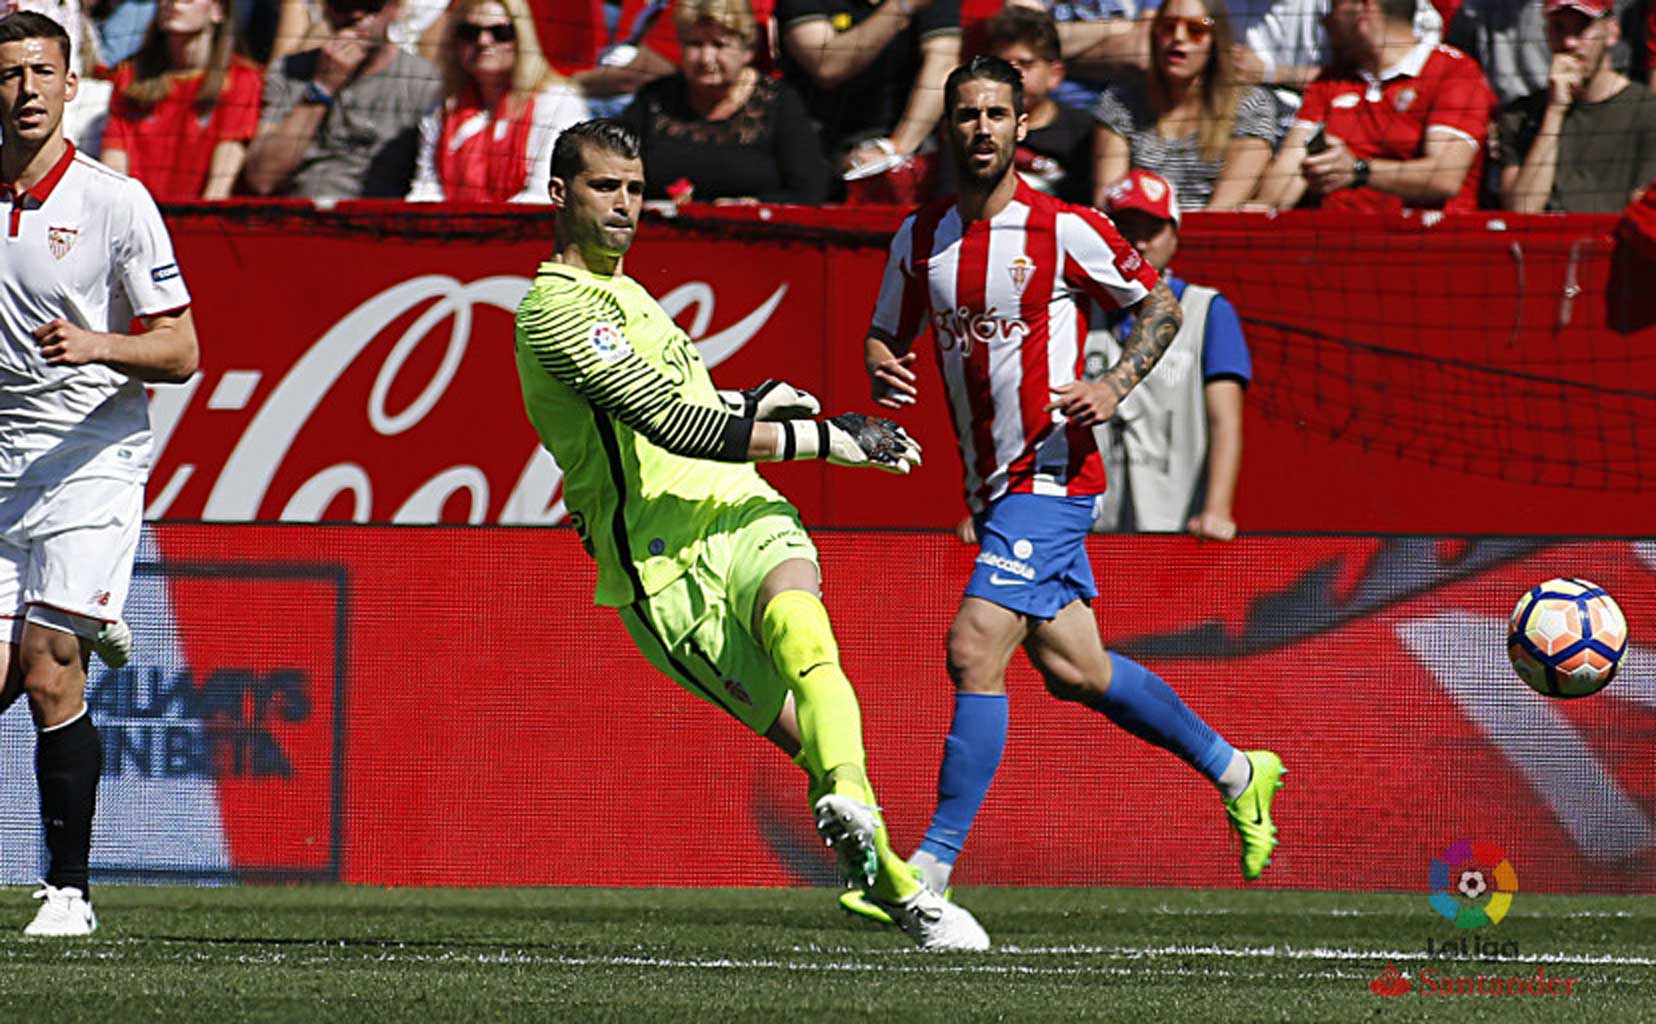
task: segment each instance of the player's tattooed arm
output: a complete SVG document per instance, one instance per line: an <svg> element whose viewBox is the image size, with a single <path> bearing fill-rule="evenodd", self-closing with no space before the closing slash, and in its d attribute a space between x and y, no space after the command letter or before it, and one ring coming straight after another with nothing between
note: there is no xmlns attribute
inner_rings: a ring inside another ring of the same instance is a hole
<svg viewBox="0 0 1656 1024"><path fill-rule="evenodd" d="M1096 383L1074 382L1053 388L1055 400L1047 406L1048 411L1058 410L1076 426L1094 427L1110 419L1121 399L1151 371L1170 345L1182 325L1182 308L1162 279L1134 309L1136 321L1123 345L1121 356Z"/></svg>
<svg viewBox="0 0 1656 1024"><path fill-rule="evenodd" d="M1137 307L1135 323L1122 347L1121 356L1100 381L1110 386L1119 401L1150 372L1171 344L1182 325L1182 309L1163 277Z"/></svg>

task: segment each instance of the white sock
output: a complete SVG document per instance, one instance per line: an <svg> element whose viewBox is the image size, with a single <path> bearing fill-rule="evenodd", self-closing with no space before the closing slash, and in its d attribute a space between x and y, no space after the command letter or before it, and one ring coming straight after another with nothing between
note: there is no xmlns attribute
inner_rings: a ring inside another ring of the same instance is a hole
<svg viewBox="0 0 1656 1024"><path fill-rule="evenodd" d="M1231 761L1215 782L1225 800L1234 800L1244 792L1252 780L1252 765L1241 749L1235 749Z"/></svg>
<svg viewBox="0 0 1656 1024"><path fill-rule="evenodd" d="M909 860L909 864L920 869L922 879L926 887L937 893L943 893L948 886L953 865L941 861L933 854L917 850Z"/></svg>

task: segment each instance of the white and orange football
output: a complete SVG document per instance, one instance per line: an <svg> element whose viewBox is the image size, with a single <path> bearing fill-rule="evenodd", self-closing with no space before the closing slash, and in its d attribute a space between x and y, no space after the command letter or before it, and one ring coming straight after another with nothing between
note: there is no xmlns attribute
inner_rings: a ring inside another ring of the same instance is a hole
<svg viewBox="0 0 1656 1024"><path fill-rule="evenodd" d="M1508 653L1516 671L1526 684L1546 696L1566 699L1590 695L1604 688L1613 678L1627 648L1628 632L1625 616L1608 592L1588 581L1575 578L1556 578L1531 588L1518 601L1509 620Z"/></svg>

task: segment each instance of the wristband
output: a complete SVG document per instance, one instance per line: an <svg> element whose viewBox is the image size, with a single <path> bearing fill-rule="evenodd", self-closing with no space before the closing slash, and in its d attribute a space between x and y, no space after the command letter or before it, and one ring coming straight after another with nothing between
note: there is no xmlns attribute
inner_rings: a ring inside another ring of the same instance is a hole
<svg viewBox="0 0 1656 1024"><path fill-rule="evenodd" d="M321 105L325 107L331 107L335 101L335 97L323 86L315 80L310 80L306 85L301 97L301 102Z"/></svg>
<svg viewBox="0 0 1656 1024"><path fill-rule="evenodd" d="M826 458L830 448L827 422L812 420L788 420L780 423L782 448L776 457L777 461L790 461Z"/></svg>
<svg viewBox="0 0 1656 1024"><path fill-rule="evenodd" d="M1354 180L1351 187L1356 188L1365 186L1369 180L1371 168L1369 162L1363 159L1356 159L1353 164Z"/></svg>

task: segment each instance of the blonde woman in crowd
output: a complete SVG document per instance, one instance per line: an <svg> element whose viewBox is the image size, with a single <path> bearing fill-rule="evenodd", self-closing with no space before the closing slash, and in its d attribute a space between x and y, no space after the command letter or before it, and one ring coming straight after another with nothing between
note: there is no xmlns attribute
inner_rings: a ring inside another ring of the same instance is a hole
<svg viewBox="0 0 1656 1024"><path fill-rule="evenodd" d="M511 202L547 202L552 148L558 133L587 116L586 104L576 88L552 70L544 56L526 0L460 0L448 11L438 62L444 82L444 101L422 120L415 176L408 198L416 201Z"/></svg>

